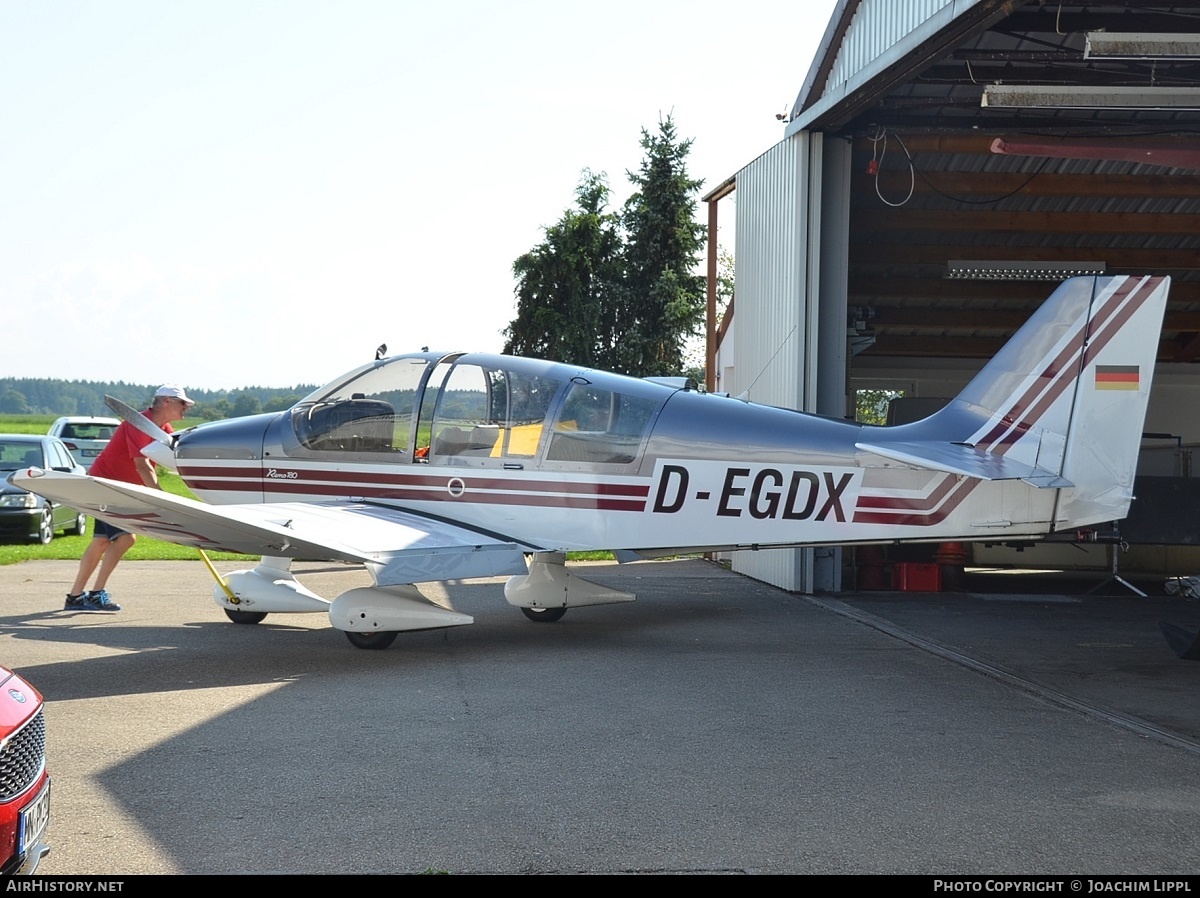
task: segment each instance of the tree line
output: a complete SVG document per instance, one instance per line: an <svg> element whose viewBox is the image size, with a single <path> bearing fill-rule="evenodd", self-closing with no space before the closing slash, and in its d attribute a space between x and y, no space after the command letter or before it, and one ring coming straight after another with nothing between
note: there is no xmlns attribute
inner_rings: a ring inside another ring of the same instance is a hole
<svg viewBox="0 0 1200 898"><path fill-rule="evenodd" d="M158 385L132 384L124 382L74 381L38 378L0 378L0 414L69 416L74 415L113 416L104 401L105 394L111 395L137 408L148 406ZM279 388L251 387L230 391L215 391L185 386L188 395L196 401L196 406L188 412L188 420L211 420L285 410L316 388L316 384Z"/></svg>

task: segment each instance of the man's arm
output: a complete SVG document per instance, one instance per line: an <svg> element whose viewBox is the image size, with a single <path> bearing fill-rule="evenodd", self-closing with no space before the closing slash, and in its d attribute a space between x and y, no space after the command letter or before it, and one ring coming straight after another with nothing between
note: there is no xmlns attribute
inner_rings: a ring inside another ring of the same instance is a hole
<svg viewBox="0 0 1200 898"><path fill-rule="evenodd" d="M159 488L157 475L154 464L144 457L140 456L132 460L134 465L145 486L152 488Z"/></svg>

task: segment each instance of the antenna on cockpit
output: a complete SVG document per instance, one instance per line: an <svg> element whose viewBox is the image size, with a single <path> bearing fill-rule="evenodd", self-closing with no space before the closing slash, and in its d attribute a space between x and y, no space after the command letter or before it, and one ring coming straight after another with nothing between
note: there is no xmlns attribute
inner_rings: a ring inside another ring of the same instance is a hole
<svg viewBox="0 0 1200 898"><path fill-rule="evenodd" d="M386 355L387 351L387 344L380 344L380 346L376 349L375 354L375 360L380 360Z"/></svg>

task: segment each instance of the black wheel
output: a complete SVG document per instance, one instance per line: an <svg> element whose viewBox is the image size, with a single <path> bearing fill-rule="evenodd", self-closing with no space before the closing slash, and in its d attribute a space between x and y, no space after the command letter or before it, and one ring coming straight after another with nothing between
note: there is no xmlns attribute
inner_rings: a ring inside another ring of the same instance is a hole
<svg viewBox="0 0 1200 898"><path fill-rule="evenodd" d="M388 648L394 641L399 631L379 631L367 632L343 631L350 643L357 648L371 650L382 650Z"/></svg>
<svg viewBox="0 0 1200 898"><path fill-rule="evenodd" d="M529 620L544 623L549 623L559 621L565 614L567 609L564 607L548 608L538 608L522 607L521 611Z"/></svg>
<svg viewBox="0 0 1200 898"><path fill-rule="evenodd" d="M85 535L87 527L87 517L82 513L77 513L72 526L68 528L66 532L72 535L81 536Z"/></svg>
<svg viewBox="0 0 1200 898"><path fill-rule="evenodd" d="M252 612L229 609L223 609L225 614L232 623L250 625L259 623L266 618L267 612Z"/></svg>
<svg viewBox="0 0 1200 898"><path fill-rule="evenodd" d="M52 511L48 506L43 509L39 522L37 532L32 541L45 545L49 545L52 541L54 535L53 520L53 515Z"/></svg>

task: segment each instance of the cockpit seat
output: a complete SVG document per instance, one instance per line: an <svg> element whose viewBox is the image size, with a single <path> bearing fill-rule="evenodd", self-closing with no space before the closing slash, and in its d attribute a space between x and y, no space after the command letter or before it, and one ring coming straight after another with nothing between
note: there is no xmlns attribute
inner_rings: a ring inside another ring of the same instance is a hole
<svg viewBox="0 0 1200 898"><path fill-rule="evenodd" d="M486 457L490 455L499 437L499 427L495 425L477 425L469 430L452 425L441 429L433 441L431 455L449 456L464 455Z"/></svg>
<svg viewBox="0 0 1200 898"><path fill-rule="evenodd" d="M348 400L342 400L328 406L319 406L309 410L303 441L311 449L329 451L367 452L383 452L392 450L395 414L391 405L383 401L363 398L356 396Z"/></svg>

